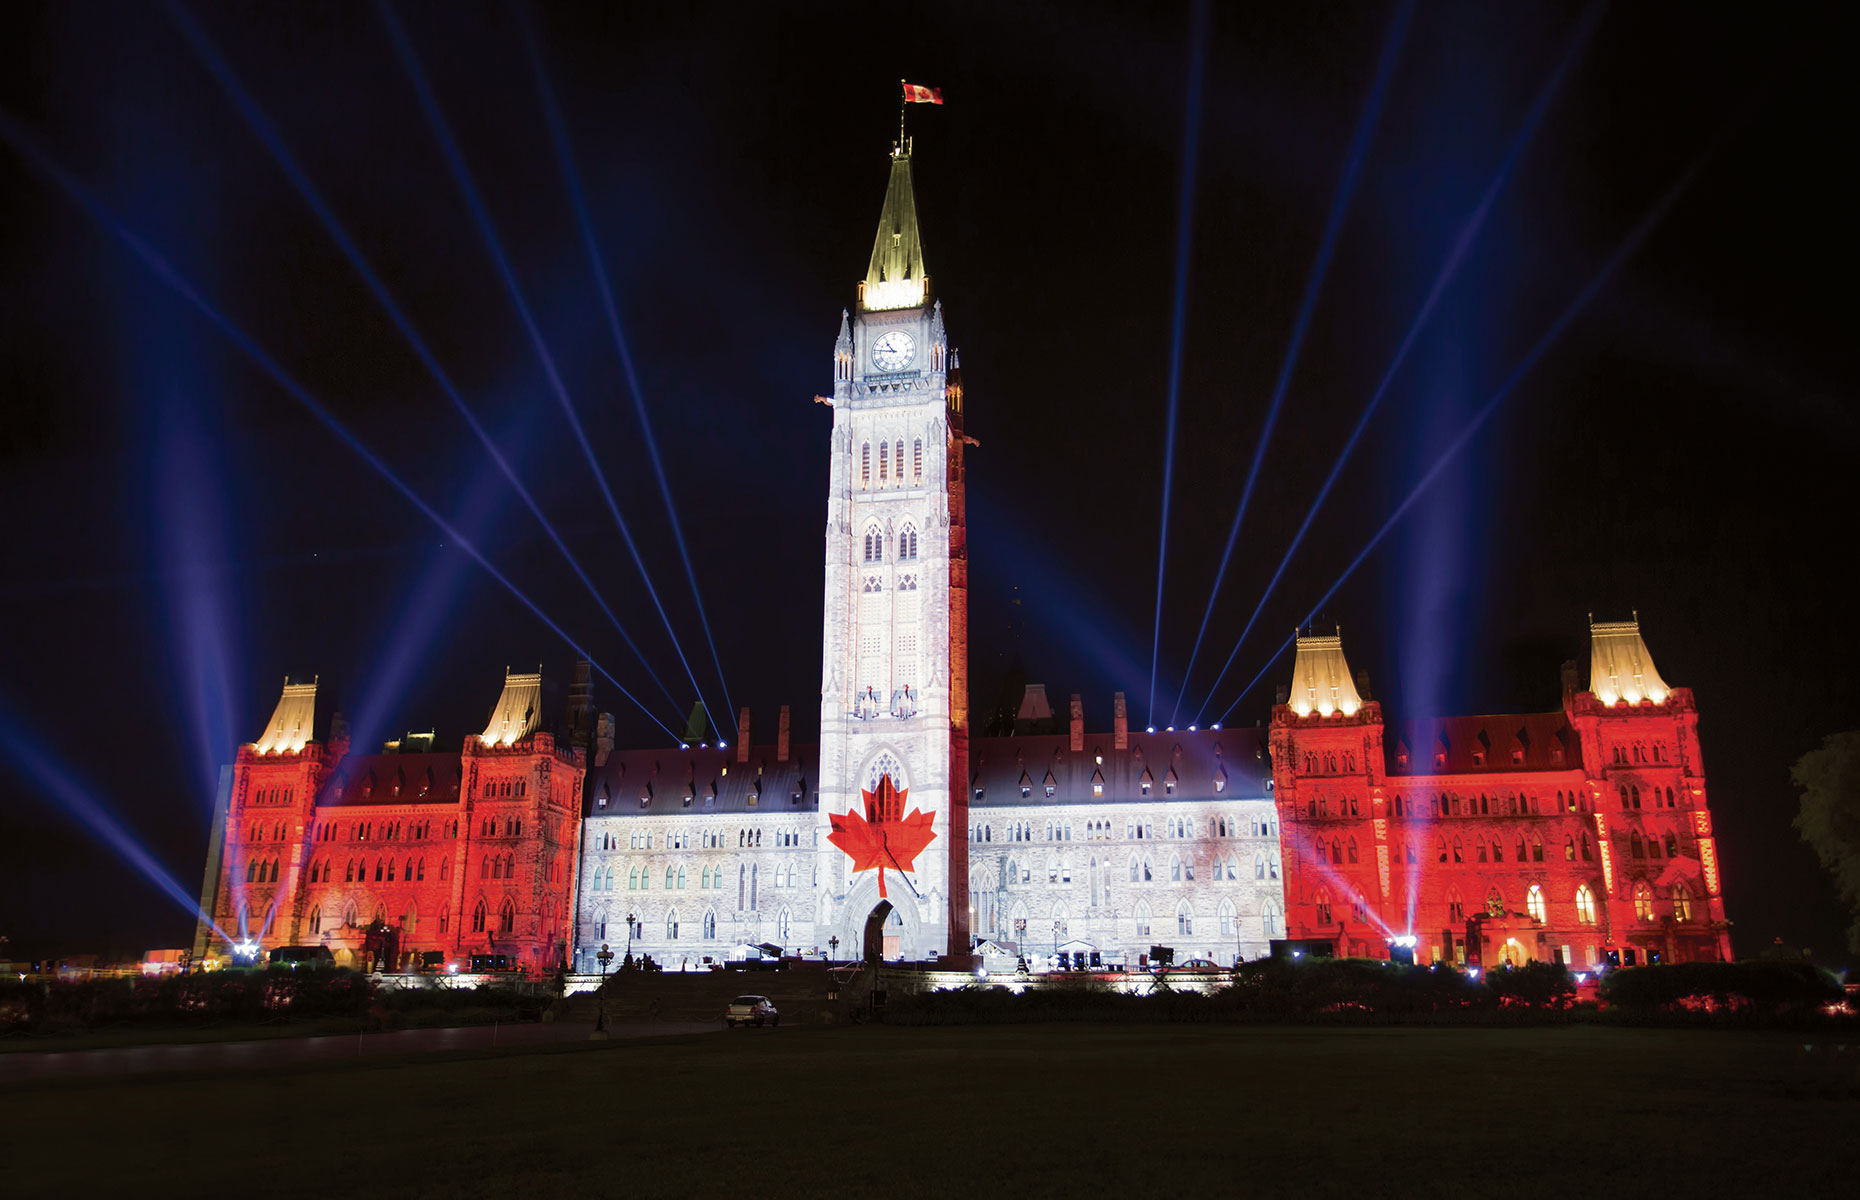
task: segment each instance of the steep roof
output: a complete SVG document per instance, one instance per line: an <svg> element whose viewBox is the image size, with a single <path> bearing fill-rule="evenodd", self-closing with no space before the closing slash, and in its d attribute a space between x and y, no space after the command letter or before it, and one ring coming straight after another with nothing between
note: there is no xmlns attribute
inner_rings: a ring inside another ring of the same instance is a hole
<svg viewBox="0 0 1860 1200"><path fill-rule="evenodd" d="M1022 806L1058 806L1116 801L1149 802L1220 799L1262 799L1268 797L1271 767L1265 732L1251 727L1191 732L1129 733L1127 750L1116 750L1112 733L1086 733L1083 752L1071 752L1069 734L979 738L971 742L970 807L975 808ZM1146 794L1142 786L1147 775L1150 786ZM1045 793L1049 782L1054 790L1050 797Z"/></svg>
<svg viewBox="0 0 1860 1200"><path fill-rule="evenodd" d="M1581 767L1580 745L1564 711L1539 713L1503 714L1411 719L1384 723L1384 743L1387 773L1391 778L1436 775L1575 770ZM1404 747L1408 755L1405 766L1400 757ZM1437 765L1439 753L1445 755L1444 765Z"/></svg>
<svg viewBox="0 0 1860 1200"><path fill-rule="evenodd" d="M1340 633L1330 636L1297 636L1296 653L1288 704L1301 717L1315 710L1324 716L1339 710L1346 715L1354 714L1362 703L1343 653Z"/></svg>
<svg viewBox="0 0 1860 1200"><path fill-rule="evenodd" d="M352 807L369 805L456 804L459 799L462 766L457 752L384 753L346 755L333 773L324 780L317 799L319 805Z"/></svg>
<svg viewBox="0 0 1860 1200"><path fill-rule="evenodd" d="M1592 650L1592 670L1589 690L1605 705L1612 705L1621 699L1633 705L1646 698L1658 704L1664 702L1671 690L1658 673L1640 633L1637 614L1633 620L1622 622L1591 622Z"/></svg>
<svg viewBox="0 0 1860 1200"><path fill-rule="evenodd" d="M279 702L263 733L255 743L256 750L262 754L300 751L312 737L317 683L293 684L286 678Z"/></svg>
<svg viewBox="0 0 1860 1200"><path fill-rule="evenodd" d="M907 148L902 147L892 157L890 175L872 253L861 293L861 305L868 311L909 308L924 304L927 298L922 242L917 219L911 173L911 158Z"/></svg>
<svg viewBox="0 0 1860 1200"><path fill-rule="evenodd" d="M510 745L527 737L540 726L541 673L512 674L507 671L502 692L480 739L487 745Z"/></svg>
<svg viewBox="0 0 1860 1200"><path fill-rule="evenodd" d="M818 803L817 751L815 746L794 745L786 762L777 761L775 745L751 746L745 762L737 762L737 748L648 749L615 751L602 766L592 768L587 816L712 815L722 813L750 813L769 815L817 811Z"/></svg>

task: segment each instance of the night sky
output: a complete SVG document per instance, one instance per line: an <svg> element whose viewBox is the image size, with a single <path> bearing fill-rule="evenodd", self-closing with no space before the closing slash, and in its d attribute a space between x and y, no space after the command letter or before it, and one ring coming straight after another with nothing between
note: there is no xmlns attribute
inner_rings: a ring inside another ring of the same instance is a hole
<svg viewBox="0 0 1860 1200"><path fill-rule="evenodd" d="M1661 674L1695 690L1737 949L1753 954L1777 937L1833 952L1846 917L1793 829L1789 765L1828 733L1860 724L1856 622L1846 585L1855 535L1852 315L1853 103L1831 8L1617 4L1588 30L1581 5L1350 5L1216 6L1201 49L1206 82L1192 112L1193 12L1178 6L399 5L395 10L699 685L688 680L379 10L370 5L189 4L185 10L379 278L651 664L642 667L176 21L158 4L9 5L0 44L0 503L9 515L0 591L0 932L19 955L185 945L193 919L22 769L32 756L70 774L188 894L199 890L215 765L260 732L284 676L320 678L318 738L339 707L363 744L431 727L446 747L483 725L505 668L546 670L556 698L576 652L20 150L29 142L162 256L651 711L597 681L625 744L665 743L700 689L716 713L749 704L761 736L788 702L803 741L817 723L821 558L832 341L868 258L897 125L899 77L941 88L948 104L911 111L925 254L967 377L973 694L982 720L1017 677L1084 694L1088 723L1108 727L1113 690L1129 694L1133 720L1263 722L1291 658L1270 658L1301 619L1336 626L1391 717L1555 708L1561 660L1587 657L1586 620L1639 616ZM525 46L528 24L555 94L721 664L719 683ZM1513 152L1516 162L1278 587L1258 601L1482 195ZM1199 658L1184 675L1340 187L1355 178ZM1160 645L1151 676L1184 146L1198 132ZM1650 213L1655 219L1481 425L1477 416ZM1471 435L1341 588L1331 586L1449 447ZM1260 616L1218 687L1214 679L1257 606ZM1533 102L1564 69L1528 139Z"/></svg>

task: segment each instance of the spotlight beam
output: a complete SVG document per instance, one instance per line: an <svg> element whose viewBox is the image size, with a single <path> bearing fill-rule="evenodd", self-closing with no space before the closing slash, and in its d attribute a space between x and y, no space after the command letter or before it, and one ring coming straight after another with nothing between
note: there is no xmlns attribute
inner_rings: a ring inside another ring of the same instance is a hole
<svg viewBox="0 0 1860 1200"><path fill-rule="evenodd" d="M378 0L377 7L387 28L396 53L415 90L421 108L446 157L449 166L543 368L549 385L566 417L607 506L700 703L704 696L633 536L624 518L544 339L525 298L490 217L408 37L386 0Z"/></svg>
<svg viewBox="0 0 1860 1200"><path fill-rule="evenodd" d="M1483 195L1456 238L1434 282L1285 553L1266 586L1221 669L1197 710L1197 720L1204 713L1346 465L1400 370L1481 231L1492 208L1536 132L1550 104L1590 37L1605 7L1601 0L1596 0L1585 11L1567 49L1538 94Z"/></svg>
<svg viewBox="0 0 1860 1200"><path fill-rule="evenodd" d="M704 605L657 444L630 348L622 327L610 281L594 229L578 169L527 8L519 7L519 19L564 180L579 224L610 331L615 344L666 511L726 703L727 713L736 713ZM722 736L713 716L712 727Z"/></svg>
<svg viewBox="0 0 1860 1200"><path fill-rule="evenodd" d="M1387 34L1372 85L1348 148L1344 172L1334 196L1325 227L1250 464L1242 492L1172 715L1174 723L1223 585L1237 541L1302 345L1375 129L1414 8L1413 0L1408 0L1397 11Z"/></svg>
<svg viewBox="0 0 1860 1200"><path fill-rule="evenodd" d="M454 543L459 546L536 617L597 670L675 741L679 737L569 634L484 556L482 552L406 483L358 437L228 317L202 295L193 284L42 149L10 113L0 112L0 136L56 183L138 257L154 276L183 298L311 414L359 456Z"/></svg>
<svg viewBox="0 0 1860 1200"><path fill-rule="evenodd" d="M166 10L200 61L216 79L256 135L343 252L428 371L614 627L673 709L677 702L527 488L485 427L468 405L375 270L285 146L281 136L239 81L203 29L178 2L170 0Z"/></svg>
<svg viewBox="0 0 1860 1200"><path fill-rule="evenodd" d="M1533 345L1502 384L1471 418L1367 543L1302 619L1308 622L1321 610L1459 453L1471 441L1574 320L1689 189L1749 113L1748 103L1736 118L1719 132L1626 236ZM1275 661L1295 641L1295 635L1284 642L1221 717L1223 723Z"/></svg>
<svg viewBox="0 0 1860 1200"><path fill-rule="evenodd" d="M198 897L182 887L88 789L41 750L45 740L29 732L24 720L7 705L0 704L0 743L5 746L7 763L61 807L195 919L204 918L217 934L229 941L236 940L199 908Z"/></svg>
<svg viewBox="0 0 1860 1200"><path fill-rule="evenodd" d="M1206 0L1196 0L1191 15L1191 48L1182 159L1179 183L1174 272L1174 319L1171 331L1157 572L1150 680L1145 724L1153 724L1156 682L1159 660L1174 454L1182 365L1193 225L1196 178L1209 13Z"/></svg>

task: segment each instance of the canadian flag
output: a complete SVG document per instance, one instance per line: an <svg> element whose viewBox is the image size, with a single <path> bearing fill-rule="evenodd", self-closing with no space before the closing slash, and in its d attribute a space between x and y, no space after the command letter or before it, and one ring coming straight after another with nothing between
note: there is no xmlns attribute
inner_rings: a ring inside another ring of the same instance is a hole
<svg viewBox="0 0 1860 1200"><path fill-rule="evenodd" d="M909 103L930 103L940 105L944 103L939 89L903 83L904 102Z"/></svg>

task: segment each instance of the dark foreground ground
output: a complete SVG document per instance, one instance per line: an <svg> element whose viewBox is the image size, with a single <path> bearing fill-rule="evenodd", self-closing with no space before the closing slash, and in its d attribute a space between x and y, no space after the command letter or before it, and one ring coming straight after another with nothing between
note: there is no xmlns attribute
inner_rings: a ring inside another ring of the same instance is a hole
<svg viewBox="0 0 1860 1200"><path fill-rule="evenodd" d="M1854 1046L1837 1057L1786 1035L1592 1028L1520 1029L1106 1028L1054 1027L782 1029L403 1058L372 1058L229 1072L11 1083L0 1094L5 1170L13 1194L193 1194L541 1196L941 1196L955 1194L1240 1194L1659 1195L1846 1194L1860 1173L1860 1098Z"/></svg>

